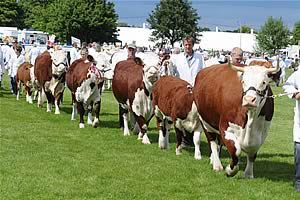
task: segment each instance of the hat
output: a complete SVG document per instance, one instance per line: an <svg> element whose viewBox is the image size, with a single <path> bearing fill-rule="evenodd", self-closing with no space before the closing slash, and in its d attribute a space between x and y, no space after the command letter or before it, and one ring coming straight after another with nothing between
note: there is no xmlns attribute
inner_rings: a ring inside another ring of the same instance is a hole
<svg viewBox="0 0 300 200"><path fill-rule="evenodd" d="M136 49L136 45L132 43L128 45L128 48L131 48Z"/></svg>

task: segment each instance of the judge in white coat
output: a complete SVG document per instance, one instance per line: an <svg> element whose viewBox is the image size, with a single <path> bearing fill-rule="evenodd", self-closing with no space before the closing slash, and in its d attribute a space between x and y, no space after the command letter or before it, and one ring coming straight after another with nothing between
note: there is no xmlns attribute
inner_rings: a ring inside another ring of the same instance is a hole
<svg viewBox="0 0 300 200"><path fill-rule="evenodd" d="M194 44L194 40L193 38L188 36L183 39L184 51L176 56L172 57L171 56L170 65L171 65L173 69L175 74L174 75L186 81L192 85L193 87L195 79L198 72L205 67L205 64L203 56L198 52L195 52L193 49Z"/></svg>
<svg viewBox="0 0 300 200"><path fill-rule="evenodd" d="M286 82L283 87L284 91L289 94L289 97L296 100L296 105L294 109L294 125L293 130L294 148L295 168L295 186L296 192L300 192L300 70L299 70L297 71L296 71L290 76Z"/></svg>

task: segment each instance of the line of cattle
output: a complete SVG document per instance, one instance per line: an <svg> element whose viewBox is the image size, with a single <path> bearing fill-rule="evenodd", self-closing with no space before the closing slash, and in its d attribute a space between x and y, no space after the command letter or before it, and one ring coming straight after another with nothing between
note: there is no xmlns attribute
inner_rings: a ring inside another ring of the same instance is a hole
<svg viewBox="0 0 300 200"><path fill-rule="evenodd" d="M236 66L230 63L226 64L218 64L205 68L199 72L196 78L194 87L185 81L172 76L160 76L163 67L172 67L172 62L167 65L162 65L158 56L154 54L144 54L140 59L119 61L115 66L112 81L112 91L117 101L127 112L123 113L124 127L124 135L129 135L128 120L128 110L132 113L140 131L137 137L145 144L151 144L147 135L147 128L151 118L155 115L159 132L159 148L164 149L169 147L169 130L173 122L176 133L176 155L181 154L183 134L193 134L193 140L195 147L194 159L201 159L200 144L200 134L203 130L206 135L211 148L211 163L214 171L222 171L223 167L219 158L220 144L225 145L232 159L225 169L226 176L234 176L239 170L238 163L241 150L247 154L247 163L244 176L248 178L253 178L253 164L260 146L264 143L274 112L274 102L272 98L272 91L269 85L275 73L279 70L279 66L274 67L268 62L254 61L248 66ZM88 123L95 127L99 126L99 116L101 104L101 91L105 75L101 61L95 61L91 56L88 61L78 59L71 66L67 68L65 52L57 50L52 54L45 52L36 59L35 66L25 63L18 68L17 79L19 83L23 82L27 92L26 98L31 104L31 78L33 73L39 90L38 97L38 106L42 106L42 93L47 96L47 112L51 112L51 105L55 104L55 114L59 114L59 106L66 83L72 94L73 109L71 119L75 120L77 111L80 115L79 127L84 129L84 112L88 110ZM92 110L95 115L92 119Z"/></svg>

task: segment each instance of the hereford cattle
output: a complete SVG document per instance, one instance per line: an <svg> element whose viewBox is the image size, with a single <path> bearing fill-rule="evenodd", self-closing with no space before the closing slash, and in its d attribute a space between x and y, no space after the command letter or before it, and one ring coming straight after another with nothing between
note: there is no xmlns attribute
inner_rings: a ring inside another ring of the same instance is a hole
<svg viewBox="0 0 300 200"><path fill-rule="evenodd" d="M225 170L227 176L234 176L238 171L238 166L239 156L242 150L247 154L247 164L244 175L249 178L253 178L253 164L260 146L263 144L267 136L267 132L270 126L274 110L274 100L268 97L272 95L272 91L269 85L270 80L269 75L277 71L279 67L266 69L265 67L255 65L242 67L235 66L230 64L215 65L204 69L197 74L195 84L193 91L195 100L201 121L212 151L211 158L211 162L215 171L224 170L219 158L217 140L221 141L227 148L232 159L230 163Z"/></svg>
<svg viewBox="0 0 300 200"><path fill-rule="evenodd" d="M158 80L159 76L159 68L158 66L159 60L158 56L148 56L143 59L143 63L138 63L133 60L127 60L119 62L116 66L114 72L112 83L112 90L115 97L118 102L125 111L123 115L124 127L124 135L130 135L128 125L128 110L132 112L135 119L139 126L140 130L138 139L142 140L142 143L146 144L150 144L150 142L146 132L149 122L153 115L153 109L151 99L151 95L153 84Z"/></svg>
<svg viewBox="0 0 300 200"><path fill-rule="evenodd" d="M35 63L34 70L34 74L39 88L38 107L42 106L42 92L44 92L47 98L47 112L51 112L51 108L53 103L55 104L55 114L60 114L59 107L60 102L63 94L65 82L65 73L67 66L67 58L65 52L62 50L56 50L51 54L47 51L38 56Z"/></svg>
<svg viewBox="0 0 300 200"><path fill-rule="evenodd" d="M31 75L31 70L33 70L33 65L29 63L25 62L26 63L21 64L17 71L16 77L17 89L17 100L19 100L20 92L20 91L22 88L22 83L24 87L26 92L26 102L27 102L31 104L33 103L32 98L32 93L33 83Z"/></svg>
<svg viewBox="0 0 300 200"><path fill-rule="evenodd" d="M170 125L173 121L176 134L177 141L176 148L176 155L180 155L182 147L182 139L185 134L194 134L193 139L195 147L194 159L201 159L200 144L200 134L202 129L195 102L194 101L192 90L192 86L187 82L181 79L175 77L169 76L163 76L155 83L152 91L153 99L153 105L155 114L157 121L157 126L159 130L159 147L163 149L168 148L169 142L169 131Z"/></svg>
<svg viewBox="0 0 300 200"><path fill-rule="evenodd" d="M267 68L272 68L272 66L273 68L272 61L262 60L252 60L249 64L249 66L260 65L258 66L263 66ZM275 83L277 87L279 86L281 74L282 72L281 68L275 73L273 73L268 75Z"/></svg>
<svg viewBox="0 0 300 200"><path fill-rule="evenodd" d="M98 68L96 67L94 63L80 59L74 61L68 70L66 74L66 81L67 85L71 92L73 105L72 116L71 120L75 120L77 112L78 111L80 115L80 119L79 128L84 128L84 115L86 110L88 110L88 122L86 122L96 128L99 123L99 116L101 105L101 90L103 83L103 78L102 74ZM94 111L95 115L94 121L92 119L92 111ZM75 109L77 105L77 110Z"/></svg>

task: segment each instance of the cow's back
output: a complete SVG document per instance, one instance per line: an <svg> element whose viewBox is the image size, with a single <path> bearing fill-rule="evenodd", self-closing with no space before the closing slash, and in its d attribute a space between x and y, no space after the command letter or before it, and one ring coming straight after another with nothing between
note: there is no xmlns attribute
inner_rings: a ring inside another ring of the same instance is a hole
<svg viewBox="0 0 300 200"><path fill-rule="evenodd" d="M86 63L82 60L81 59L74 61L69 68L66 74L66 83L71 92L75 92L76 90L85 79L87 79L87 76L88 70L91 64L90 62Z"/></svg>
<svg viewBox="0 0 300 200"><path fill-rule="evenodd" d="M28 82L26 81L31 81L30 73L30 69L32 66L32 64L26 62L22 64L21 64L17 71L16 79L17 81L21 80L24 83Z"/></svg>
<svg viewBox="0 0 300 200"><path fill-rule="evenodd" d="M142 79L143 75L143 67L135 63L134 60L125 60L116 64L116 65L112 82L112 90L115 97L119 103L124 103L124 105L129 98L130 103L131 102L133 101L135 91L143 85Z"/></svg>
<svg viewBox="0 0 300 200"><path fill-rule="evenodd" d="M39 83L42 84L46 81L50 81L52 77L52 60L49 52L47 51L46 51L40 55L36 58L34 69L34 74Z"/></svg>
<svg viewBox="0 0 300 200"><path fill-rule="evenodd" d="M190 110L191 110L193 99L192 89L189 83L181 79L169 76L163 76L155 83L152 91L153 99L153 105L158 107L164 114L171 117L174 122L176 118L185 119Z"/></svg>
<svg viewBox="0 0 300 200"><path fill-rule="evenodd" d="M243 89L238 76L237 72L229 68L227 64L222 64L220 65L215 65L204 69L199 72L196 77L195 84L193 91L195 99L196 104L199 112L201 116L205 121L209 121L214 128L218 128L219 124L220 117L223 115L231 115L230 118L237 118L236 113L242 113L237 111L245 111L245 109L241 107L242 95ZM235 119L241 122L241 120Z"/></svg>

